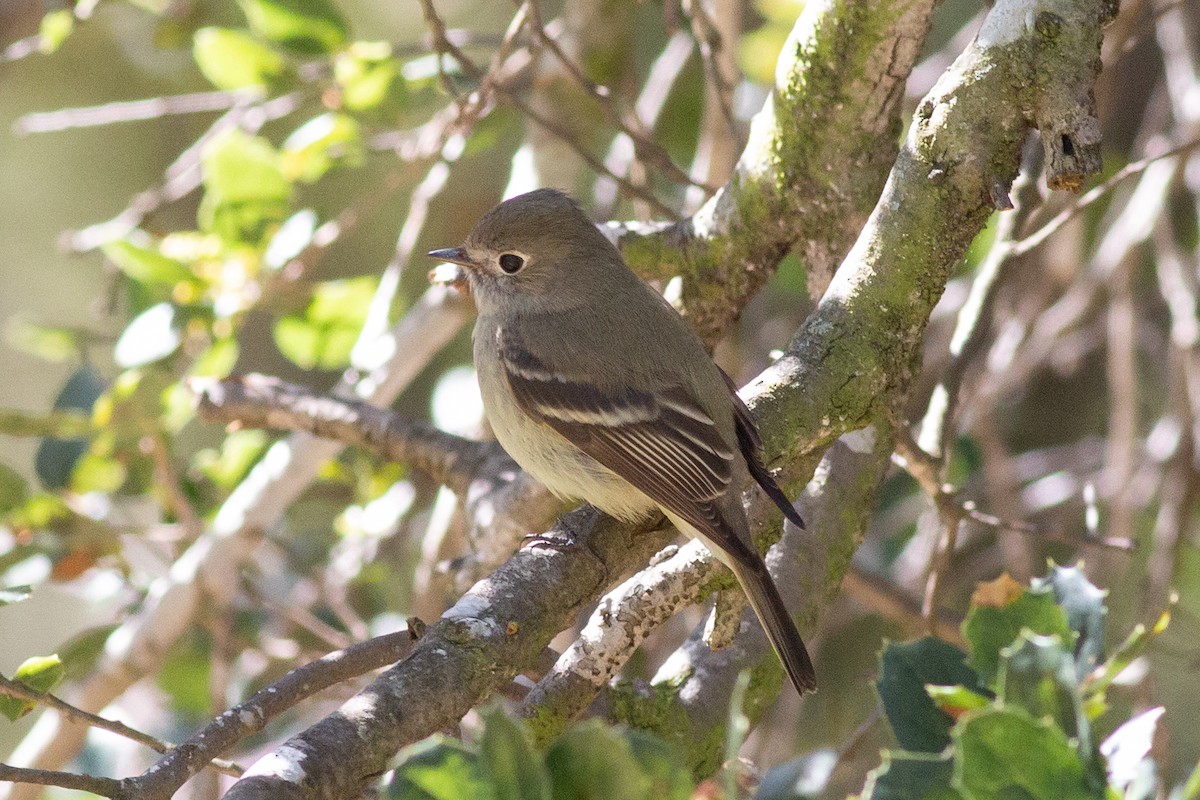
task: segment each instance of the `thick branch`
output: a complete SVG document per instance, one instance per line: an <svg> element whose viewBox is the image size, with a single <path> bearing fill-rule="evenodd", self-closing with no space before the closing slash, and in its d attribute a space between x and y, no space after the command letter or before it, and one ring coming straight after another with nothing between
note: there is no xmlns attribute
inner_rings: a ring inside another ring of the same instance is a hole
<svg viewBox="0 0 1200 800"><path fill-rule="evenodd" d="M657 278L684 277L683 298L689 320L707 343L715 344L789 251L797 247L808 271L812 296L821 294L873 206L896 154L899 123L898 102L927 30L933 3L929 0L829 0L807 4L784 46L777 67L773 95L753 120L750 137L731 180L691 218L669 226L620 225L612 228L630 265L642 275Z"/></svg>
<svg viewBox="0 0 1200 800"><path fill-rule="evenodd" d="M519 468L495 442L474 441L447 433L424 421L406 419L386 409L381 409L361 401L339 399L264 375L251 374L223 381L193 380L190 385L197 397L197 411L208 421L229 423L234 422L250 427L299 431L305 431L319 437L368 448L387 458L422 470L457 493L465 495L472 481L481 473L514 472Z"/></svg>

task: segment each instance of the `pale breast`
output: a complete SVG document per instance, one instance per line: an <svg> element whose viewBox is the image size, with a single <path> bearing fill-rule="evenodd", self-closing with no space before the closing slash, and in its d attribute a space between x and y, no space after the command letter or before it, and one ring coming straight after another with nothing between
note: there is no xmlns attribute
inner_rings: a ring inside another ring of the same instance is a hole
<svg viewBox="0 0 1200 800"><path fill-rule="evenodd" d="M586 501L615 517L630 521L645 517L658 506L648 497L622 478L583 452L550 427L531 418L522 411L510 391L499 361L488 343L494 339L494 328L481 319L475 330L475 361L486 415L498 441L518 464L558 496Z"/></svg>

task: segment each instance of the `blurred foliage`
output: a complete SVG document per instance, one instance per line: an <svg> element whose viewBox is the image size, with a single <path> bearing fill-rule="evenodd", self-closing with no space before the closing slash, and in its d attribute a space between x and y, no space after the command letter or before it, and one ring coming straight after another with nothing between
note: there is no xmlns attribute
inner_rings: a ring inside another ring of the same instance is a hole
<svg viewBox="0 0 1200 800"><path fill-rule="evenodd" d="M122 615L137 607L273 446L273 433L200 424L185 382L259 370L324 388L356 364L354 349L405 216L440 152L402 156L441 114L479 87L453 60L429 51L417 4L276 0L98 2L51 8L15 2L13 32L32 37L29 53L1 64L0 113L25 132L36 109L48 132L5 141L0 248L5 375L0 410L0 607L12 679L43 690L87 674ZM994 305L990 339L953 439L946 478L980 508L1037 525L1035 534L971 525L946 589L945 606L966 609L965 650L933 638L885 645L875 683L895 741L876 731L875 747L845 748L849 769L832 766L868 715L875 657L884 637L900 638L910 621L840 600L817 655L823 690L797 714L784 703L744 750L772 769L762 776L761 798L845 796L876 766L863 797L996 797L1015 786L1031 797L1147 796L1146 788L1200 795L1200 729L1190 715L1200 651L1200 559L1189 435L1195 428L1176 367L1190 352L1171 314L1181 295L1161 287L1150 259L1131 272L1129 294L1138 314L1135 386L1109 384L1111 290L1084 297L1085 313L1054 341L1029 341L1036 321L1089 275L1081 270L1132 194L1117 190L1084 212L1047 247L1020 260ZM317 481L270 529L238 592L172 649L153 686L160 711L145 724L179 733L299 663L417 613L436 616L453 596L443 573L465 550L461 528L428 478L353 448L322 467ZM386 790L393 796L686 797L725 790L684 774L672 749L650 735L587 722L536 752L517 722L491 711L474 743L437 738L408 749ZM512 183L530 180L513 153L546 135L503 102L440 151L451 172L432 198L417 250L454 244ZM878 514L855 565L894 587L919 595L936 527L915 481L896 470L881 487ZM632 33L602 47L606 24L582 31L584 70L627 110L678 22L675 3L614 7L609 26ZM811 309L800 247L747 309L717 357L743 383L767 365ZM1109 173L1141 156L1132 141L1166 136L1144 108L1161 76L1146 27L1104 73ZM773 80L775 58L804 2L761 0L742 7L736 128ZM667 95L653 135L679 165L695 159L702 131L705 68L693 53ZM931 325L924 371L915 377L910 415L917 420L942 369L955 311L996 238L996 216L973 244ZM975 583L1008 567L1024 580L1051 556L1067 564L1106 533L1092 520L1126 487L1134 555L1087 549L1089 573L1116 590L1107 599L1076 569L1057 568L1032 586ZM575 126L591 156L602 162L615 135L579 88L520 75L514 91L540 96ZM488 64L510 18L507 4L437 2L463 51ZM465 333L428 365L395 407L410 417L430 417L434 389L471 358ZM966 0L946 0L926 48L935 76L980 8ZM107 610L102 621L47 614L9 632L27 598L61 590ZM1193 256L1198 236L1193 193L1175 188L1165 214L1177 246ZM121 225L134 193L191 177L196 187ZM217 103L216 109L144 114L102 104L144 98ZM428 285L420 262L402 272L389 316L397 320ZM626 674L648 679L671 648L671 631L651 639ZM1113 410L1135 393L1133 444L1112 441ZM650 171L644 183L667 203L681 208L688 189ZM1160 612L1169 585L1177 595L1171 628L1137 626ZM1132 449L1141 472L1109 473L1118 445ZM1156 724L1174 748L1169 762L1147 754ZM645 215L644 205L624 196L611 207L614 218ZM595 175L568 153L575 188L593 186ZM30 711L27 702L4 697L0 711L14 719ZM1112 752L1133 763L1127 784L1114 778ZM1187 478L1176 492L1166 474L1180 463ZM474 406L449 396L440 416ZM1160 531L1172 514L1179 524L1174 540ZM546 3L546 19L570 9Z"/></svg>

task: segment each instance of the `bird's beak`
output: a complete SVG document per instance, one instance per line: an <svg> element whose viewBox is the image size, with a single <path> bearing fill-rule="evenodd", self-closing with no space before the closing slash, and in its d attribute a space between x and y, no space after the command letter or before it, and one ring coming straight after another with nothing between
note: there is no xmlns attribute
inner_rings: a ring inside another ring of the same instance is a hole
<svg viewBox="0 0 1200 800"><path fill-rule="evenodd" d="M470 260L469 256L463 248L448 248L430 251L427 255L443 262L429 273L429 278L432 283L453 287L461 291L467 291L468 285L467 271L476 268L476 264Z"/></svg>
<svg viewBox="0 0 1200 800"><path fill-rule="evenodd" d="M442 261L460 265L469 268L477 266L470 258L467 252L462 248L448 248L429 251L428 256Z"/></svg>

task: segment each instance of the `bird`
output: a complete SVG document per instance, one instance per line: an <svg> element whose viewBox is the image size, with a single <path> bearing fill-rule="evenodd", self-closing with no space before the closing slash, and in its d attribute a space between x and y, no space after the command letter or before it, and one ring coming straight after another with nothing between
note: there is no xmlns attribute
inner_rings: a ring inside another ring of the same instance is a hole
<svg viewBox="0 0 1200 800"><path fill-rule="evenodd" d="M662 295L634 274L617 249L568 194L552 189L538 189L506 200L484 215L459 247L430 251L429 257L461 266L479 314L473 331L473 355L486 417L498 441L519 465L559 497L585 501L617 519L633 523L660 511L684 534L698 539L733 572L796 689L801 696L816 689L815 671L803 641L751 537L742 494L754 479L791 522L803 528L805 523L762 462L762 439L750 410L738 396L736 385L711 359L697 335Z"/></svg>

